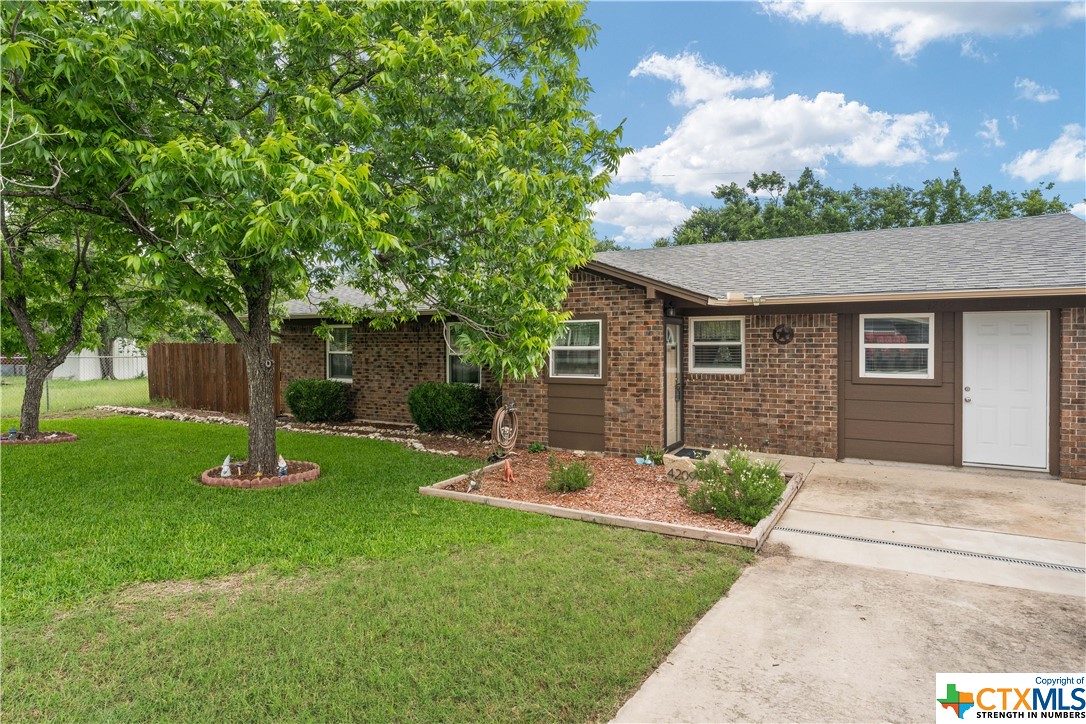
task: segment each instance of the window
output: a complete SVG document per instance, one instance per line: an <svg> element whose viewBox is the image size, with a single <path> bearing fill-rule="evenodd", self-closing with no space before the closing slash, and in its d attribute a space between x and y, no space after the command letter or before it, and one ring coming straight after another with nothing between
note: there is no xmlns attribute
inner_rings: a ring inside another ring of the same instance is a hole
<svg viewBox="0 0 1086 724"><path fill-rule="evenodd" d="M352 328L348 326L336 326L331 328L332 338L326 343L327 371L328 379L352 383Z"/></svg>
<svg viewBox="0 0 1086 724"><path fill-rule="evenodd" d="M567 321L556 337L552 345L550 357L550 377L602 379L602 351L601 342L602 322L599 320Z"/></svg>
<svg viewBox="0 0 1086 724"><path fill-rule="evenodd" d="M744 319L740 317L720 317L714 318L691 319L690 342L690 372L734 374L743 372L745 363L744 334Z"/></svg>
<svg viewBox="0 0 1086 724"><path fill-rule="evenodd" d="M453 338L455 334L455 327L451 324L447 334L447 342L446 346L447 356L447 382L469 384L477 386L481 386L481 368L464 360L462 351L457 347Z"/></svg>
<svg viewBox="0 0 1086 724"><path fill-rule="evenodd" d="M904 315L886 314L860 315L860 377L875 378L934 379L933 313Z"/></svg>

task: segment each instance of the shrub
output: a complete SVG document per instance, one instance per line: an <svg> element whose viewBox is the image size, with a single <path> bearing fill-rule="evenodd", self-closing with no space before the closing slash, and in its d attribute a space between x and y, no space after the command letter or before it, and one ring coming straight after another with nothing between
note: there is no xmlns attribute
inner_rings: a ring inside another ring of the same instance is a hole
<svg viewBox="0 0 1086 724"><path fill-rule="evenodd" d="M699 484L693 488L681 484L679 493L694 512L712 512L719 518L733 519L753 526L770 513L780 500L786 485L778 464L752 460L742 448L733 448L727 453L724 465L713 458L696 462L693 477Z"/></svg>
<svg viewBox="0 0 1086 724"><path fill-rule="evenodd" d="M480 388L470 384L429 382L416 385L410 392L407 400L411 418L422 432L472 433L485 426L488 409L488 401L486 393Z"/></svg>
<svg viewBox="0 0 1086 724"><path fill-rule="evenodd" d="M527 446L527 452L531 454L542 452L547 450L547 446L539 442L533 442Z"/></svg>
<svg viewBox="0 0 1086 724"><path fill-rule="evenodd" d="M548 489L555 492L569 492L581 490L589 486L592 481L592 473L584 462L572 462L565 466L557 461L553 452L549 460L550 475L547 485Z"/></svg>
<svg viewBox="0 0 1086 724"><path fill-rule="evenodd" d="M300 379L292 382L287 386L285 397L287 403L296 420L303 422L336 422L351 419L352 415L349 402L350 386L337 381L321 379Z"/></svg>

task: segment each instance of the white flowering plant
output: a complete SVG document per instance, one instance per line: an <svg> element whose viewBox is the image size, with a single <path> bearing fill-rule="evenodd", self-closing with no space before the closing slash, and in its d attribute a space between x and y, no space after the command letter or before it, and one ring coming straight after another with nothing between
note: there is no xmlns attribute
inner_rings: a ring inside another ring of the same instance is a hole
<svg viewBox="0 0 1086 724"><path fill-rule="evenodd" d="M722 463L714 457L697 461L692 476L697 482L697 486L680 485L679 493L694 512L712 512L719 518L733 519L753 526L770 513L780 500L786 485L778 463L752 459L744 447L734 447L727 452Z"/></svg>

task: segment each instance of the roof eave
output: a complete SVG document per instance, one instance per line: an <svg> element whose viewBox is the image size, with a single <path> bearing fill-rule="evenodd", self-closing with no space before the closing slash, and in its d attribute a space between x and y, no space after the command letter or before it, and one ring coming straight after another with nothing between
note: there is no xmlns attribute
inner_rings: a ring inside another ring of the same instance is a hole
<svg viewBox="0 0 1086 724"><path fill-rule="evenodd" d="M686 289L662 282L594 260L585 265L586 270L606 275L644 288L648 291L663 293L675 298L703 305L708 305L712 304L712 298Z"/></svg>
<svg viewBox="0 0 1086 724"><path fill-rule="evenodd" d="M878 302L936 300L1010 298L1081 296L1086 295L1086 286L1069 287L1022 288L1006 289L986 289L922 292L879 293L865 294L808 296L800 297L772 297L762 296L756 306L765 305L791 305ZM708 301L708 306L750 306L752 301L749 295L742 300L713 298Z"/></svg>

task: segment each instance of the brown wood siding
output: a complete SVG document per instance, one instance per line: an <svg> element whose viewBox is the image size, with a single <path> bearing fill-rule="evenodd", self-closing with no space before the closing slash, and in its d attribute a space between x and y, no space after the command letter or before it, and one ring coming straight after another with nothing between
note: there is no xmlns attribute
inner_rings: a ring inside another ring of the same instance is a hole
<svg viewBox="0 0 1086 724"><path fill-rule="evenodd" d="M841 457L947 465L961 464L956 458L956 441L960 438L959 417L956 412L959 347L956 342L959 315L953 312L937 312L935 316L936 354L934 380L917 381L860 379L858 372L858 314L842 314L839 318L839 334L842 394L841 437Z"/></svg>
<svg viewBox="0 0 1086 724"><path fill-rule="evenodd" d="M605 451L605 388L604 384L567 383L550 381L548 385L548 440L551 447L597 451Z"/></svg>

